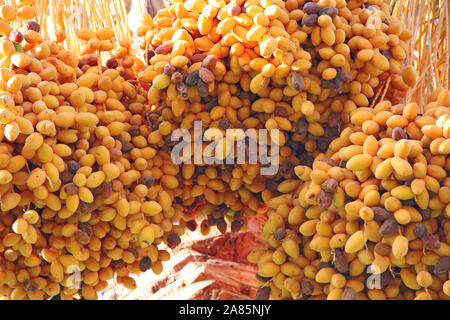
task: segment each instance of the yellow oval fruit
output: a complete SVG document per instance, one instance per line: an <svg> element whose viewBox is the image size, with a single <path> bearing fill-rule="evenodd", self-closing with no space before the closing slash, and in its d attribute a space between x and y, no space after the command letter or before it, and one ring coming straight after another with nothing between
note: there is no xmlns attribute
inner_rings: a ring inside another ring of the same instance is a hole
<svg viewBox="0 0 450 320"><path fill-rule="evenodd" d="M400 276L403 283L407 287L413 290L419 290L420 288L419 284L418 284L416 279L416 275L413 271L408 268L402 268L402 270L400 272Z"/></svg>
<svg viewBox="0 0 450 320"><path fill-rule="evenodd" d="M30 173L27 180L27 184L28 188L33 189L34 189L40 186L44 183L46 179L46 175L45 171L40 168L34 168Z"/></svg>
<svg viewBox="0 0 450 320"><path fill-rule="evenodd" d="M86 182L86 186L91 189L94 189L98 187L105 181L106 177L105 173L102 171L98 171L93 173L88 176Z"/></svg>
<svg viewBox="0 0 450 320"><path fill-rule="evenodd" d="M37 223L39 220L39 214L34 210L27 210L27 211L23 213L23 217L28 223L33 224Z"/></svg>
<svg viewBox="0 0 450 320"><path fill-rule="evenodd" d="M301 273L301 268L296 264L292 262L288 261L288 262L283 263L280 268L281 272L285 275L290 277L294 277L300 275Z"/></svg>
<svg viewBox="0 0 450 320"><path fill-rule="evenodd" d="M141 209L144 214L148 215L153 216L161 212L162 211L162 207L161 206L158 202L151 200L152 201L147 201L142 204Z"/></svg>
<svg viewBox="0 0 450 320"><path fill-rule="evenodd" d="M300 251L298 243L295 239L290 239L282 242L282 246L287 255L288 255L291 257L296 258L300 256Z"/></svg>
<svg viewBox="0 0 450 320"><path fill-rule="evenodd" d="M373 261L370 268L372 274L380 274L384 272L388 269L390 262L390 261L389 257L385 256L377 256Z"/></svg>
<svg viewBox="0 0 450 320"><path fill-rule="evenodd" d="M421 271L417 274L416 279L417 282L420 286L425 288L430 286L431 285L433 280L431 274L428 272L424 270L422 271Z"/></svg>
<svg viewBox="0 0 450 320"><path fill-rule="evenodd" d="M392 251L393 255L397 258L401 258L405 257L408 251L408 245L409 243L407 238L401 235L398 235L394 240L393 244L392 245Z"/></svg>
<svg viewBox="0 0 450 320"><path fill-rule="evenodd" d="M309 245L312 250L319 252L327 250L330 248L330 238L321 236L315 236L311 241Z"/></svg>
<svg viewBox="0 0 450 320"><path fill-rule="evenodd" d="M139 233L139 240L141 244L141 247L143 244L145 248L146 247L152 244L154 240L154 231L152 227L150 226L145 226Z"/></svg>
<svg viewBox="0 0 450 320"><path fill-rule="evenodd" d="M11 62L17 67L21 68L25 68L30 65L31 61L31 60L30 56L24 53L19 52L12 55L11 56Z"/></svg>
<svg viewBox="0 0 450 320"><path fill-rule="evenodd" d="M390 191L392 196L393 196L401 200L408 200L413 199L415 195L414 194L410 186L401 185L394 188Z"/></svg>
<svg viewBox="0 0 450 320"><path fill-rule="evenodd" d="M302 235L307 236L311 236L315 234L316 230L316 225L317 225L319 221L318 219L313 219L315 220L308 220L302 223L299 228L299 231Z"/></svg>
<svg viewBox="0 0 450 320"><path fill-rule="evenodd" d="M399 157L395 156L391 161L391 164L395 172L402 176L407 176L405 177L412 175L413 171L412 167L411 166L408 161Z"/></svg>
<svg viewBox="0 0 450 320"><path fill-rule="evenodd" d="M97 116L95 114L88 112L78 112L75 117L75 121L79 127L94 127L98 124L99 120Z"/></svg>
<svg viewBox="0 0 450 320"><path fill-rule="evenodd" d="M63 280L64 276L64 269L61 263L60 262L55 260L50 265L50 274L52 278L53 278L55 282L59 282Z"/></svg>
<svg viewBox="0 0 450 320"><path fill-rule="evenodd" d="M346 167L348 169L354 171L360 171L369 168L372 162L372 156L368 154L359 154L354 156L347 162Z"/></svg>
<svg viewBox="0 0 450 320"><path fill-rule="evenodd" d="M265 262L261 264L260 263L258 270L258 274L262 276L262 277L266 277L270 278L274 276L280 272L280 266L272 262Z"/></svg>
<svg viewBox="0 0 450 320"><path fill-rule="evenodd" d="M275 230L283 226L284 226L284 221L282 217L278 214L275 212L271 212L269 215L268 219L264 226L264 232L272 234L276 231Z"/></svg>
<svg viewBox="0 0 450 320"><path fill-rule="evenodd" d="M20 218L15 220L12 226L12 230L16 233L18 234L22 234L26 232L28 227L28 223L25 219L21 218Z"/></svg>
<svg viewBox="0 0 450 320"><path fill-rule="evenodd" d="M12 181L13 177L11 173L9 171L5 170L0 170L0 184L7 184Z"/></svg>
<svg viewBox="0 0 450 320"><path fill-rule="evenodd" d="M450 296L450 280L448 280L444 282L443 287L443 292L448 296Z"/></svg>
<svg viewBox="0 0 450 320"><path fill-rule="evenodd" d="M94 201L94 197L91 191L87 188L83 186L84 187L79 187L78 191L78 195L81 201L88 203L92 203Z"/></svg>
<svg viewBox="0 0 450 320"><path fill-rule="evenodd" d="M315 281L319 283L330 283L332 278L332 276L337 272L333 269L335 268L322 268L316 273L315 277Z"/></svg>
<svg viewBox="0 0 450 320"><path fill-rule="evenodd" d="M363 249L365 244L364 235L363 231L359 230L358 230L349 237L346 243L344 248L345 252L349 253L353 253Z"/></svg>
<svg viewBox="0 0 450 320"><path fill-rule="evenodd" d="M0 204L1 210L2 211L8 211L16 207L19 203L21 199L21 195L17 193L11 192L2 196L1 201L1 206Z"/></svg>

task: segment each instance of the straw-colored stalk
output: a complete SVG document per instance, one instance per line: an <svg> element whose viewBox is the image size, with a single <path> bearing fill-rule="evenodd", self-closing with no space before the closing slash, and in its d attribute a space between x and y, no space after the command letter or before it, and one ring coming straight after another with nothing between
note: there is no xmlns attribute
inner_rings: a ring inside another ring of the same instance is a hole
<svg viewBox="0 0 450 320"><path fill-rule="evenodd" d="M449 46L450 42L450 8L448 0L391 0L392 14L400 18L407 28L413 32L413 37L409 42L410 54L407 59L407 63L414 66L418 75L418 80L414 87L409 91L407 98L420 103L426 103L429 96L432 91L440 87L449 87L450 76L449 72L450 60Z"/></svg>
<svg viewBox="0 0 450 320"><path fill-rule="evenodd" d="M418 81L409 91L406 99L416 101L422 104L427 102L427 98L432 91L442 86L449 87L450 76L449 72L450 60L450 6L447 0L389 0L393 15L401 19L408 29L413 31L413 38L408 42L410 53L407 59L407 64L412 64L416 69L418 76ZM96 31L108 26L114 30L116 40L124 40L132 43L128 21L128 12L127 8L131 5L130 1L138 1L141 13L148 12L154 15L156 10L166 5L166 0L37 0L38 17L43 30L42 34L46 38L55 39L56 30L63 30L67 36L62 45L78 53L85 42L77 37L78 30L83 27L88 27ZM13 23L13 28L18 28L24 24L23 19L16 19ZM111 53L103 52L100 57L104 61L109 57ZM17 7L16 0L5 0L7 4ZM379 97L383 98L387 84L378 93Z"/></svg>
<svg viewBox="0 0 450 320"><path fill-rule="evenodd" d="M66 38L62 43L64 47L78 53L85 42L77 37L78 29L86 27L90 28L95 31L109 26L114 32L116 41L127 41L129 44L132 41L128 25L128 18L125 4L125 0L92 0L88 1L80 0L38 0L37 7L39 20L42 26L42 34L44 38L55 40L57 31L60 30L64 31ZM109 52L102 52L100 57L104 61L111 56ZM24 22L16 21L17 27ZM13 6L15 1L9 0Z"/></svg>

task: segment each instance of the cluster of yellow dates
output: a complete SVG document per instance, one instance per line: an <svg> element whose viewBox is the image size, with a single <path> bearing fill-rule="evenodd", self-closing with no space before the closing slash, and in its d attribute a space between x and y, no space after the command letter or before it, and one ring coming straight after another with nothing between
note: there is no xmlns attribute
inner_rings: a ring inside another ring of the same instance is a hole
<svg viewBox="0 0 450 320"><path fill-rule="evenodd" d="M79 54L63 48L66 35L58 30L55 43L42 38L33 1L19 1L17 6L0 5L0 239L0 293L12 299L45 299L55 296L65 299L94 299L113 277L130 289L137 286L131 275L151 269L156 273L162 272L162 262L169 259L169 251L158 249L160 242L175 248L186 229L196 230L196 215L206 215L199 228L204 235L215 225L221 232L246 230L246 216L253 216L270 205L269 218L263 233L267 244L248 258L259 265L260 298L445 298L448 294L448 158L449 147L448 92L441 89L419 115L419 105L399 103L416 79L414 68L404 65L412 32L393 16L386 0L286 0L176 0L154 16L144 14L136 33L145 52L144 62L132 54L129 42L116 38L112 28L80 29L77 35L82 42ZM268 147L270 156L278 155L278 173L261 175L262 163L219 163L233 152L236 161L235 141L226 137L227 129L234 129L238 140L246 140L246 129L268 129L268 141L255 138L260 146ZM206 138L216 135L222 137L213 154L216 162L174 164L172 133L178 129L185 129L193 136L198 121ZM373 276L380 275L382 286L365 291L366 268ZM19 30L13 30L12 23L19 18L27 23ZM103 64L100 53L109 50L112 57ZM391 102L376 103L380 96ZM271 135L276 128L280 136Z"/></svg>
<svg viewBox="0 0 450 320"><path fill-rule="evenodd" d="M365 299L378 300L390 299L423 300L450 299L450 179L448 175L450 167L450 151L446 142L450 134L450 90L435 90L428 104L422 107L423 113L419 114L419 106L415 103L393 105L387 101L379 102L373 109L360 108L351 114L351 122L330 145L326 153L318 155L311 167L297 166L294 171L302 182L294 192L271 199L269 217L263 231L264 247L249 254L249 260L258 264L259 299L314 299L343 300Z"/></svg>
<svg viewBox="0 0 450 320"><path fill-rule="evenodd" d="M171 247L178 245L185 226L179 223L184 208L174 203L174 195L171 190L176 186L178 168L171 164L150 145L145 91L137 85L133 70L138 70L144 64L132 55L124 42L115 47L112 29L105 28L95 32L86 29L80 30L80 37L85 43L82 56L64 48L60 42L64 39L61 35L56 43L41 39L39 24L31 19L36 17L35 8L3 5L0 9L0 51L1 57L0 84L0 294L10 299L47 299L54 296L63 299L97 299L97 292L107 287L107 281L114 278L128 288L134 289L137 285L131 275L151 269L156 273L162 272L162 262L169 259L169 253L157 247L163 241ZM17 17L28 20L25 26L16 31L9 25ZM113 50L112 57L102 67L98 52Z"/></svg>
<svg viewBox="0 0 450 320"><path fill-rule="evenodd" d="M311 1L297 0L280 1L238 0L180 0L159 11L153 18L149 14L144 14L136 33L141 42L147 64L137 76L138 80L149 85L148 100L154 107L150 116L153 123L152 146L170 149L170 134L177 129L186 129L193 135L194 124L199 121L205 134L211 129L223 139L214 152L218 160L224 159L235 150L235 141L226 138L227 129L237 130L242 137L247 129L268 129L270 137L267 146L278 144L279 168L277 174L261 175L261 163L251 163L215 164L183 164L179 188L183 205L187 207L196 206L199 214L206 213L209 217L201 226L204 233L208 232L210 225L216 225L223 231L226 227L223 217L229 222L236 221L236 213L241 212L233 230L245 229L245 216L251 216L258 212L259 203L290 190L297 182L281 182L294 178L294 165L311 166L315 156L326 151L329 143L338 136L344 125L350 121L350 114L360 107L368 107L389 81L385 96L392 100L400 100L415 81L415 70L404 66L407 50L407 42L413 35L400 21L390 15L389 5L383 0L358 1L330 0ZM273 137L271 131L279 129L279 137ZM214 218L209 214L214 211L218 213ZM238 152L233 152L232 158L237 158Z"/></svg>

